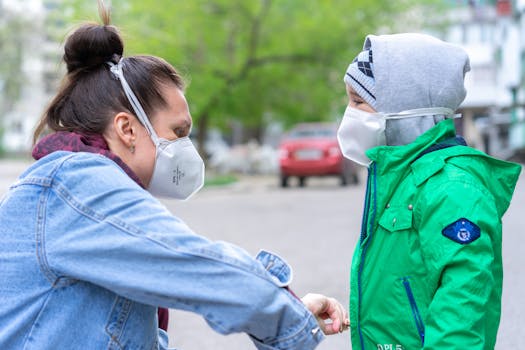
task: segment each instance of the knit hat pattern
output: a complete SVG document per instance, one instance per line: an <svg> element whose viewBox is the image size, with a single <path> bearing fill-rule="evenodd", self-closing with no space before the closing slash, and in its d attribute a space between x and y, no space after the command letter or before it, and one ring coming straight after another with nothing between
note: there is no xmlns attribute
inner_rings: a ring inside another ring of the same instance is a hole
<svg viewBox="0 0 525 350"><path fill-rule="evenodd" d="M365 47L365 49L359 53L350 65L349 65L344 78L345 83L351 86L357 93L361 97L370 105L376 109L375 85L373 55L372 50Z"/></svg>
<svg viewBox="0 0 525 350"><path fill-rule="evenodd" d="M470 69L469 59L465 50L459 46L445 42L429 35L417 33L400 33L387 35L368 35L364 41L363 50L349 66L344 77L345 83L349 85L371 106L377 111L387 113L395 113L411 109L435 107L445 107L456 110L467 95L464 85L464 76Z"/></svg>

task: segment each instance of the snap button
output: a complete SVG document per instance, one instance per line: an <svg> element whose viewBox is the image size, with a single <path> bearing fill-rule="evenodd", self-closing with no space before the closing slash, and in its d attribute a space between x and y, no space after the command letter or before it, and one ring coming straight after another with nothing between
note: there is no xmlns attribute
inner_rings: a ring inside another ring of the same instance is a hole
<svg viewBox="0 0 525 350"><path fill-rule="evenodd" d="M386 209L390 208L390 204L389 202L386 206Z"/></svg>
<svg viewBox="0 0 525 350"><path fill-rule="evenodd" d="M411 204L408 205L408 210L413 210L413 205Z"/></svg>

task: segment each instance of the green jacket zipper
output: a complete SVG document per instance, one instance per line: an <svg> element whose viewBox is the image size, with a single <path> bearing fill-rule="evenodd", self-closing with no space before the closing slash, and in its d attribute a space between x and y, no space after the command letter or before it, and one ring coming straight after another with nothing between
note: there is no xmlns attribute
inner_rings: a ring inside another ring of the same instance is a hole
<svg viewBox="0 0 525 350"><path fill-rule="evenodd" d="M403 277L402 281L410 304L413 316L421 342L422 347L424 344L424 339L425 335L424 324L421 317L418 307L409 282L409 277Z"/></svg>
<svg viewBox="0 0 525 350"><path fill-rule="evenodd" d="M368 179L367 184L365 205L361 233L360 244L364 244L360 259L360 262L358 276L358 293L359 297L358 308L358 331L362 350L364 350L364 343L360 320L361 320L360 314L361 310L362 290L361 282L362 278L362 272L366 255L367 249L370 243L372 236L377 204L377 187L376 164L374 161L368 169ZM369 214L372 213L370 223L367 228ZM370 210L371 200L373 196L372 212ZM370 187L372 187L372 192L370 191Z"/></svg>

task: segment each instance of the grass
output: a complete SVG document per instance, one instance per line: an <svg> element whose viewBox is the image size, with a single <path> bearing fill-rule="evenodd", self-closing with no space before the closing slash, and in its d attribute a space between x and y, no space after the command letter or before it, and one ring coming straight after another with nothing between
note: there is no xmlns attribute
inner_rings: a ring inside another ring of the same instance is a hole
<svg viewBox="0 0 525 350"><path fill-rule="evenodd" d="M227 175L212 175L206 176L205 183L204 185L207 187L216 186L222 186L229 185L233 183L236 183L238 180L236 176L229 174L225 174Z"/></svg>

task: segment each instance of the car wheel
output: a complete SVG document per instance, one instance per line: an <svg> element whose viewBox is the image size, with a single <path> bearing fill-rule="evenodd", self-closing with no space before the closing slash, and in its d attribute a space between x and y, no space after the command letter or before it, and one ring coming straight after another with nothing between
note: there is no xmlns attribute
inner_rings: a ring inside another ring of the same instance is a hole
<svg viewBox="0 0 525 350"><path fill-rule="evenodd" d="M346 174L342 174L340 177L340 185L343 186L347 186L348 184L347 178Z"/></svg>
<svg viewBox="0 0 525 350"><path fill-rule="evenodd" d="M347 175L344 174L342 176L341 174L340 181L341 186L346 186L349 184L355 185L359 184L359 179L357 174L355 173Z"/></svg>
<svg viewBox="0 0 525 350"><path fill-rule="evenodd" d="M344 164L343 165L343 170L341 176L341 186L346 186L349 184L357 185L359 183L359 179L356 166L355 164L348 160L345 160Z"/></svg>
<svg viewBox="0 0 525 350"><path fill-rule="evenodd" d="M281 187L284 188L288 187L288 181L289 177L285 175L281 175L280 180L281 180L280 183Z"/></svg>
<svg viewBox="0 0 525 350"><path fill-rule="evenodd" d="M358 173L353 173L352 178L352 183L355 185L359 184L359 178L357 174Z"/></svg>
<svg viewBox="0 0 525 350"><path fill-rule="evenodd" d="M305 181L306 177L302 176L300 177L299 178L299 187L305 187Z"/></svg>

